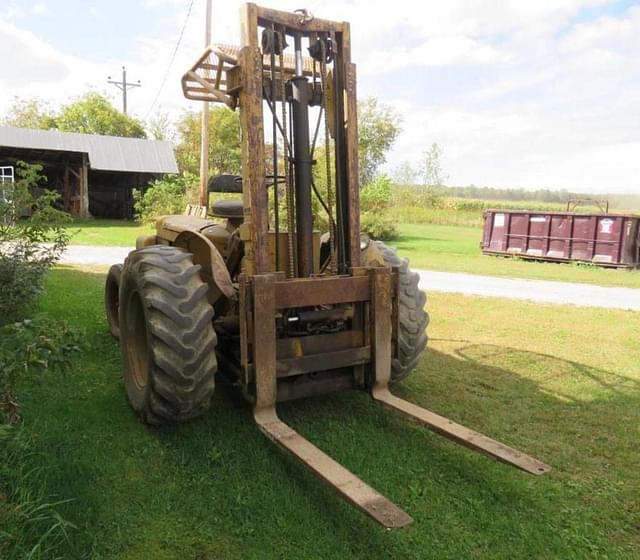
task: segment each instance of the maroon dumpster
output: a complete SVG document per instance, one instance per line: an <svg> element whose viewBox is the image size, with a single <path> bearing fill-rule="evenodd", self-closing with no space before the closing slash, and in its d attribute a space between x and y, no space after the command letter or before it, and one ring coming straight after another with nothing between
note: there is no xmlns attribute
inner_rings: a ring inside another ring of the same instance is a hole
<svg viewBox="0 0 640 560"><path fill-rule="evenodd" d="M640 266L640 216L602 213L592 214L581 214L569 212L522 211L518 210L487 210L484 214L484 227L481 247L484 254L510 256L523 258L561 262L577 261L591 263L605 267L632 268Z"/></svg>

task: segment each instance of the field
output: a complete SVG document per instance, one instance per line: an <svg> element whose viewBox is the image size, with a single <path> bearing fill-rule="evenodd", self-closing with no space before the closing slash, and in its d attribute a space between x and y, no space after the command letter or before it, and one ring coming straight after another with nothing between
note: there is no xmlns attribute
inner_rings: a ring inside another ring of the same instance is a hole
<svg viewBox="0 0 640 560"><path fill-rule="evenodd" d="M546 211L566 211L566 204L528 201L470 199L455 197L445 197L438 206L432 207L418 196L414 194L409 196L400 189L396 193L392 212L399 223L409 223L465 226L481 228L483 224L483 210L497 208L518 210L523 209Z"/></svg>
<svg viewBox="0 0 640 560"><path fill-rule="evenodd" d="M41 496L48 501L69 500L55 508L76 527L57 551L61 558L124 559L303 559L372 558L415 559L502 558L506 559L637 558L640 536L638 427L640 404L640 317L638 313L546 305L447 295L431 295L427 306L432 315L430 349L412 377L396 389L397 394L533 454L555 468L548 476L534 478L456 446L375 406L365 394L350 393L280 406L283 419L413 515L413 526L387 532L344 503L261 436L252 422L249 408L229 389L218 387L211 412L203 420L175 428L149 429L136 420L125 400L117 345L107 332L102 305L103 273L60 268L51 274L41 310L67 320L85 333L85 350L69 374L24 382L20 390L26 418L20 434L32 449L23 459L25 471L36 470L22 481L21 495Z"/></svg>

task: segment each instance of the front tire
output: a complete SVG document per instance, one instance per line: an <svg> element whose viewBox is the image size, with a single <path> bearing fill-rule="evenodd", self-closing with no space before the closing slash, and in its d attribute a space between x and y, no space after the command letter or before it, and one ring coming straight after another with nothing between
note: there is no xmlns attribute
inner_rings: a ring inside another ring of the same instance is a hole
<svg viewBox="0 0 640 560"><path fill-rule="evenodd" d="M200 265L194 265L192 255L179 248L157 245L130 252L121 274L119 297L120 305L120 344L123 363L125 391L132 407L145 423L156 424L183 422L200 416L208 410L214 389L214 378L217 368L215 353L216 337L212 324L213 310L207 299L208 285L200 279Z"/></svg>
<svg viewBox="0 0 640 560"><path fill-rule="evenodd" d="M398 305L399 321L398 344L397 356L392 359L391 383L405 379L417 365L427 344L426 328L429 322L429 315L425 310L426 294L418 288L419 274L410 270L408 260L398 256L396 250L379 241L371 241L377 254L381 257L384 263L380 263L376 258L371 256L372 252L363 251L363 263L370 266L384 264L385 266L398 269L399 277Z"/></svg>

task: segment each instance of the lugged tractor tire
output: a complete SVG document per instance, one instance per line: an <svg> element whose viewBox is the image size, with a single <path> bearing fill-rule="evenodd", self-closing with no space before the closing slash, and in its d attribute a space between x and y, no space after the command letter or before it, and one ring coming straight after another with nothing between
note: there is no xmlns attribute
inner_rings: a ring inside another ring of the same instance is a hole
<svg viewBox="0 0 640 560"><path fill-rule="evenodd" d="M188 421L204 414L209 408L214 389L214 378L217 368L215 349L217 341L212 322L214 311L207 298L208 286L201 278L199 265L194 265L192 255L177 247L155 245L131 252L125 261L120 281L120 343L123 365L125 390L131 406L144 422L155 425Z"/></svg>
<svg viewBox="0 0 640 560"><path fill-rule="evenodd" d="M423 352L426 348L428 339L426 329L429 322L429 316L424 307L426 303L426 294L418 288L419 275L408 267L408 260L398 256L396 250L379 241L371 241L376 247L384 260L384 264L389 267L397 267L399 271L399 297L398 311L399 315L398 356L392 360L391 382L395 382L405 379L417 365Z"/></svg>
<svg viewBox="0 0 640 560"><path fill-rule="evenodd" d="M120 337L119 322L119 291L120 279L123 267L123 264L115 264L110 267L108 272L105 284L105 308L107 321L110 332L116 339Z"/></svg>

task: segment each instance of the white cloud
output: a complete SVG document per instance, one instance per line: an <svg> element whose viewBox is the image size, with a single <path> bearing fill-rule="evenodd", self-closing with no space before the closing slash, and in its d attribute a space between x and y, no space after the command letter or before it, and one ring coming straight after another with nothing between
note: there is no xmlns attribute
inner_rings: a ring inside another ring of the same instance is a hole
<svg viewBox="0 0 640 560"><path fill-rule="evenodd" d="M5 7L0 13L0 21L9 22L22 18L24 15L24 11L19 7L12 4Z"/></svg>
<svg viewBox="0 0 640 560"><path fill-rule="evenodd" d="M634 7L629 9L625 17L603 17L598 20L577 25L560 44L560 52L580 52L591 48L604 47L616 48L631 44L639 45L640 41L640 7Z"/></svg>
<svg viewBox="0 0 640 560"><path fill-rule="evenodd" d="M47 5L43 2L38 2L32 5L31 10L30 10L33 15L42 15L48 13L48 9Z"/></svg>
<svg viewBox="0 0 640 560"><path fill-rule="evenodd" d="M3 65L3 69L0 73L0 84L4 85L4 88L21 89L27 86L55 82L65 78L69 74L70 70L64 60L64 56L52 49L48 44L29 33L21 30L14 25L0 21L0 60L11 62Z"/></svg>
<svg viewBox="0 0 640 560"><path fill-rule="evenodd" d="M411 48L403 47L375 50L365 57L364 62L359 65L363 71L372 74L379 74L404 68L411 67L417 68L425 66L443 66L473 64L487 64L507 61L511 58L509 53L501 51L487 44L483 44L473 39L460 35L458 36L443 36L428 40L416 47Z"/></svg>

